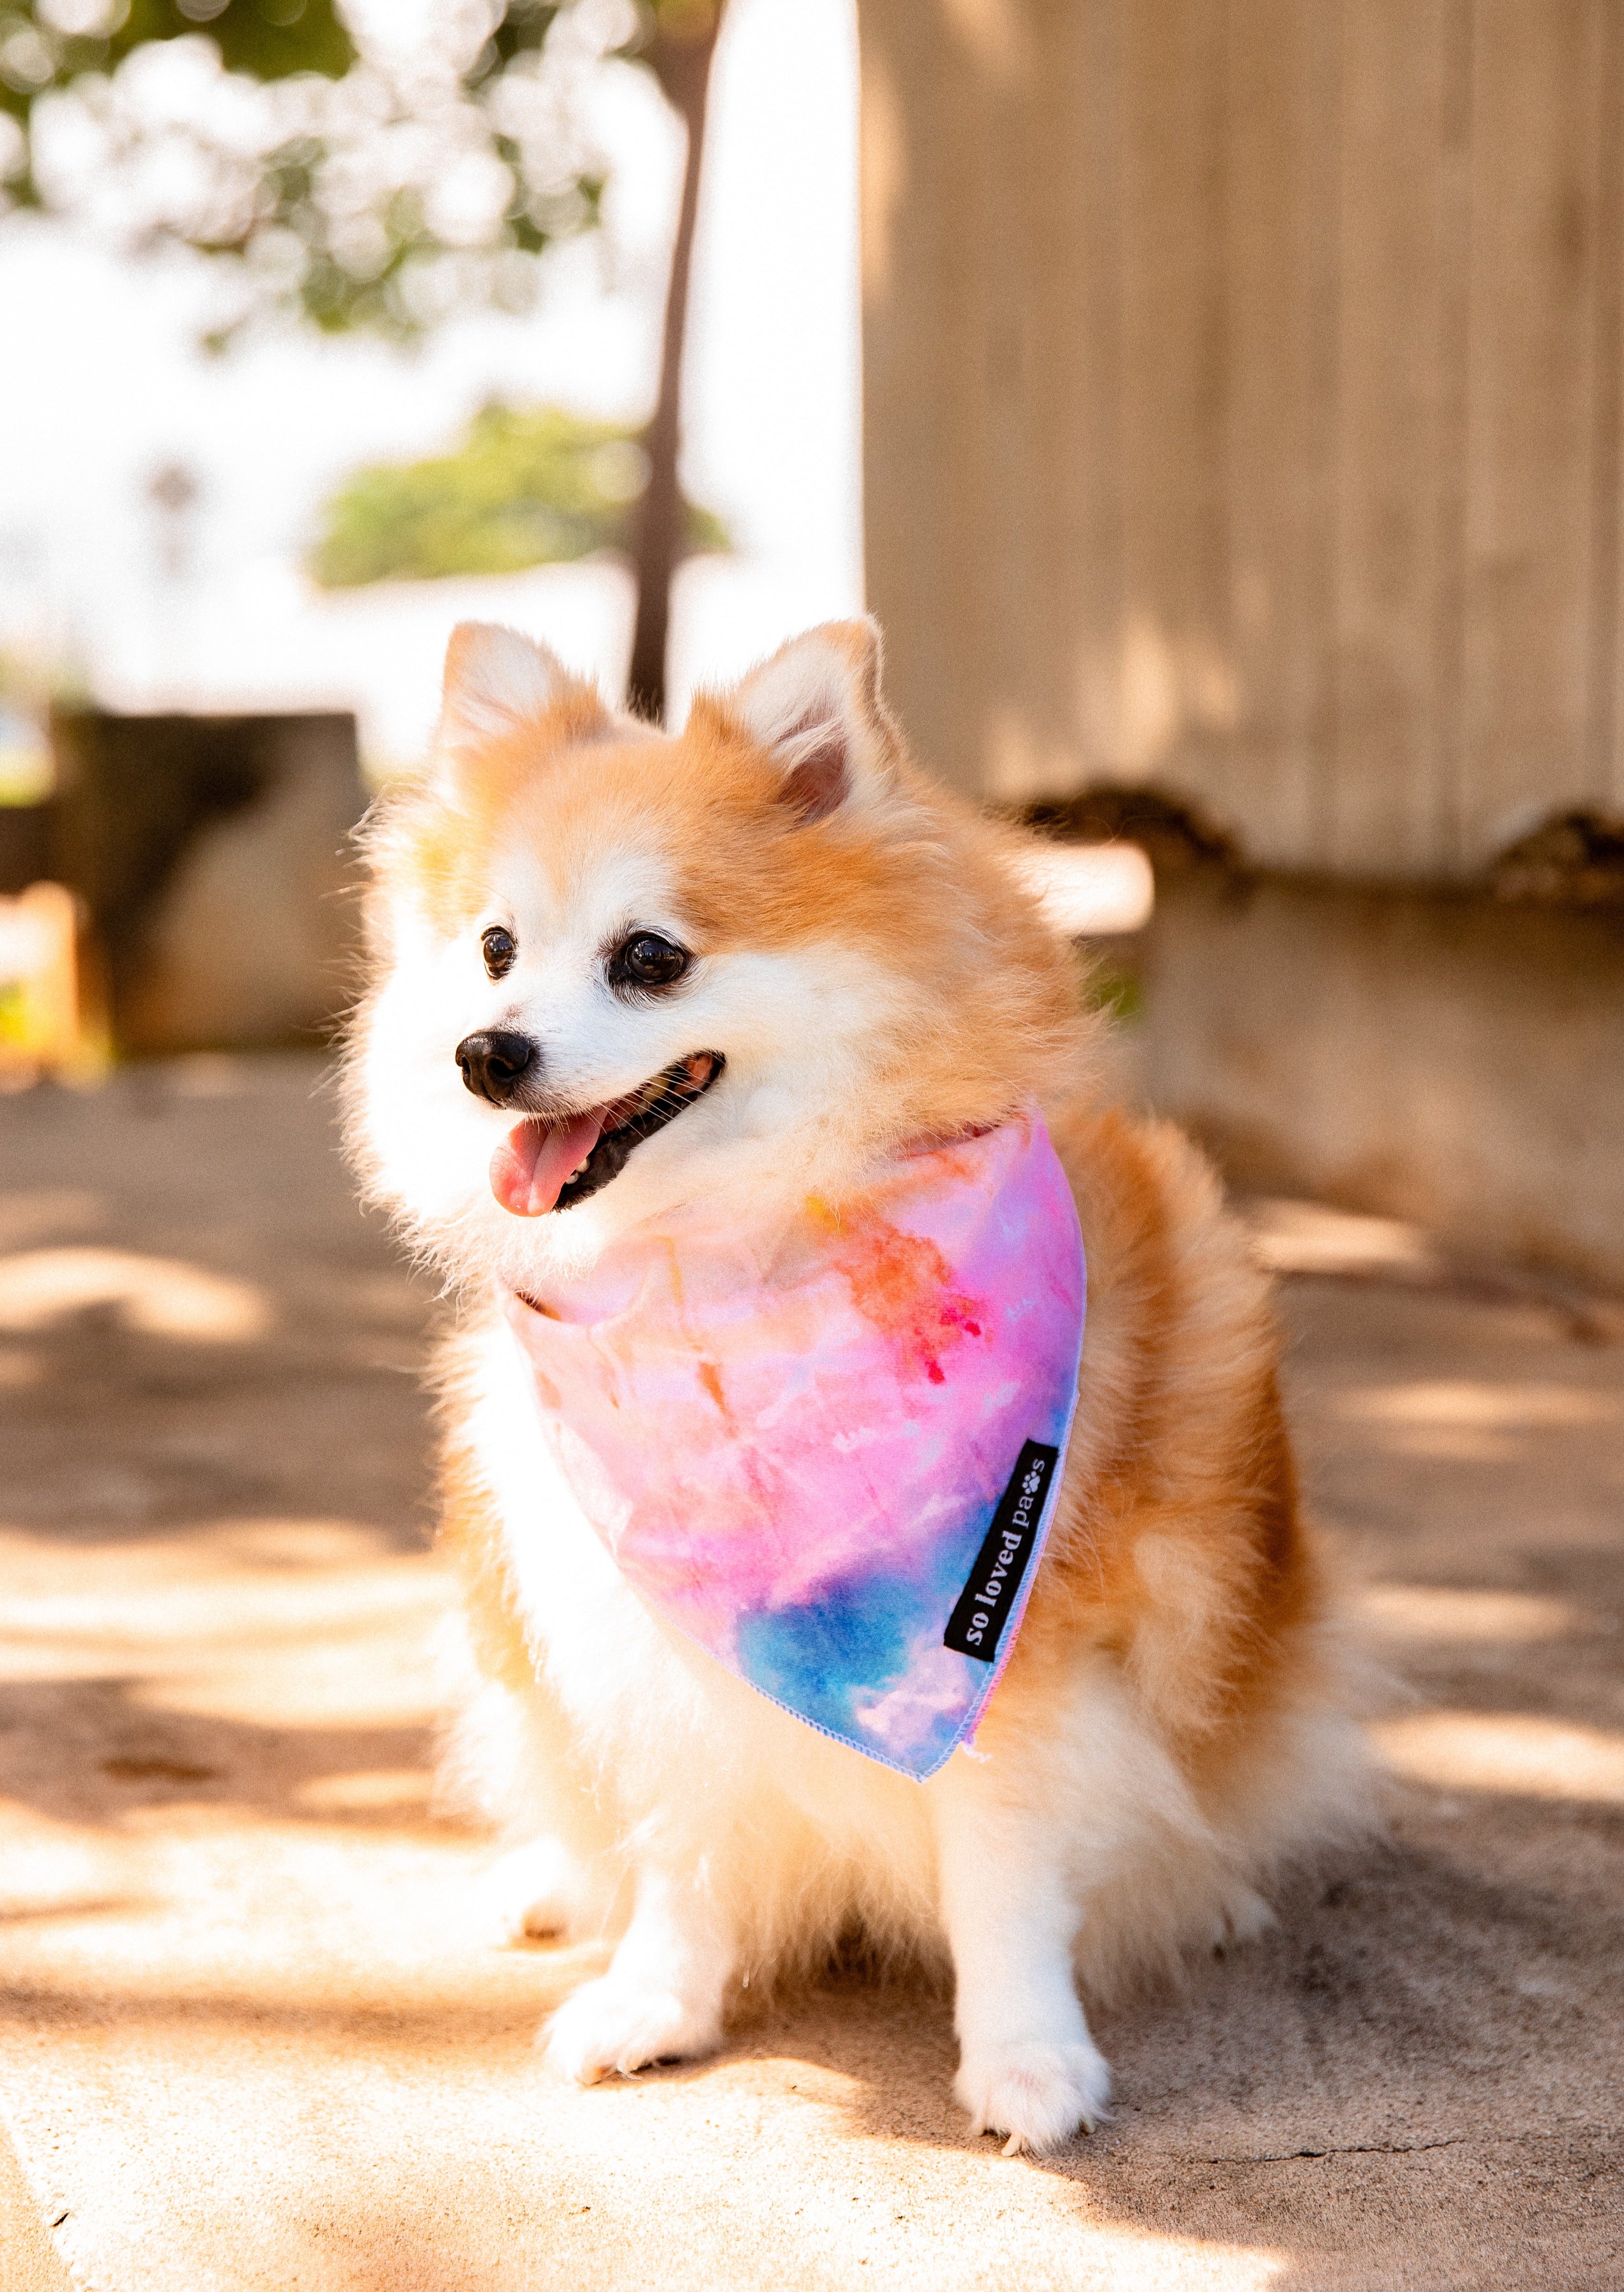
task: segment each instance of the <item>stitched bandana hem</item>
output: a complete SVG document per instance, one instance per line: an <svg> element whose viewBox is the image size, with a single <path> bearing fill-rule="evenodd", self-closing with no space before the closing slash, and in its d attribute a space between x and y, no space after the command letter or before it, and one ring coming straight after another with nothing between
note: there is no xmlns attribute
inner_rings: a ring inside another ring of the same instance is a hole
<svg viewBox="0 0 1624 2292"><path fill-rule="evenodd" d="M898 1157L857 1201L834 1212L810 1197L791 1231L757 1239L717 1224L641 1241L634 1258L612 1254L560 1303L508 1294L506 1317L530 1370L546 1440L573 1497L627 1581L661 1615L759 1692L823 1734L920 1780L971 1737L1014 1644L1048 1530L1076 1407L1087 1288L1082 1242L1071 1190L1041 1118L1031 1111L983 1134Z"/></svg>

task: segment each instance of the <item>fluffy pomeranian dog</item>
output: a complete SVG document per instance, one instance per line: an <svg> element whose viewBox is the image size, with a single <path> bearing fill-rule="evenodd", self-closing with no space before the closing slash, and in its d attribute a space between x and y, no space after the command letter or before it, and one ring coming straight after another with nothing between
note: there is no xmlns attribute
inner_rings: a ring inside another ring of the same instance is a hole
<svg viewBox="0 0 1624 2292"><path fill-rule="evenodd" d="M1072 956L1022 884L1022 839L941 790L915 768L881 697L877 629L830 624L793 641L731 690L700 695L680 737L615 714L544 649L509 630L469 624L453 635L432 767L371 824L371 990L358 1016L349 1069L352 1143L370 1189L461 1300L446 1356L442 1546L461 1578L468 1684L448 1755L455 1780L507 1836L492 1882L506 1934L612 1939L612 1961L553 2015L545 2039L553 2067L582 2082L715 2049L740 1985L821 1961L844 1935L951 1965L961 2057L955 2091L975 2128L1044 2152L1100 2118L1111 2085L1082 2006L1269 1922L1260 1889L1285 1862L1357 1818L1361 1768L1319 1566L1299 1516L1265 1286L1203 1159L1175 1128L1131 1121L1099 1098L1097 1021L1081 1012ZM780 1708L672 1626L627 1583L562 1481L504 1301L557 1311L604 1257L678 1231L688 1205L770 1236L817 1202L837 1209L918 1142L974 1137L1038 1108L1074 1194L1087 1257L1087 1312L1075 1427L1024 1620L974 1737L925 1782L890 1770Z"/></svg>

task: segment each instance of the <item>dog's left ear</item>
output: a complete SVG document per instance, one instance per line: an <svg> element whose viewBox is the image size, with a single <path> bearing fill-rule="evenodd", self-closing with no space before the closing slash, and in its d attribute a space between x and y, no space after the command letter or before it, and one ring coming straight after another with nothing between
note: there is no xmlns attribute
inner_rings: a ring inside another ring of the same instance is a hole
<svg viewBox="0 0 1624 2292"><path fill-rule="evenodd" d="M890 786L894 736L880 699L880 634L872 619L826 623L788 642L721 699L721 707L768 751L783 772L780 799L803 824L822 819L843 806L874 800Z"/></svg>

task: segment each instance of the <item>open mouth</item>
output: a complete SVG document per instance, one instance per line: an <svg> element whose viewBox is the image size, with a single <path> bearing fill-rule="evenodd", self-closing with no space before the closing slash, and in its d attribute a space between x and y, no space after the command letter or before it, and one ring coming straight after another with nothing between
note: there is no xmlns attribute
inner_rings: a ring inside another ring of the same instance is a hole
<svg viewBox="0 0 1624 2292"><path fill-rule="evenodd" d="M707 1090L723 1071L725 1061L719 1053L698 1052L664 1069L632 1093L578 1115L529 1118L514 1127L496 1150L490 1165L490 1186L497 1199L513 1215L535 1216L573 1207L595 1194L619 1174L635 1147L666 1126Z"/></svg>

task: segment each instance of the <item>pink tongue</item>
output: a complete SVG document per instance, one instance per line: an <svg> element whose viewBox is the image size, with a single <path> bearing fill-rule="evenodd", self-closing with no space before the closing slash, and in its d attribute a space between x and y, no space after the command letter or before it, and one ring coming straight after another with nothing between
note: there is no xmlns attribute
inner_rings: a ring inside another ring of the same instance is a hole
<svg viewBox="0 0 1624 2292"><path fill-rule="evenodd" d="M590 1153L599 1139L607 1109L598 1109L566 1124L552 1125L537 1118L518 1125L495 1150L489 1171L492 1192L502 1206L513 1215L532 1216L552 1212L571 1173Z"/></svg>

